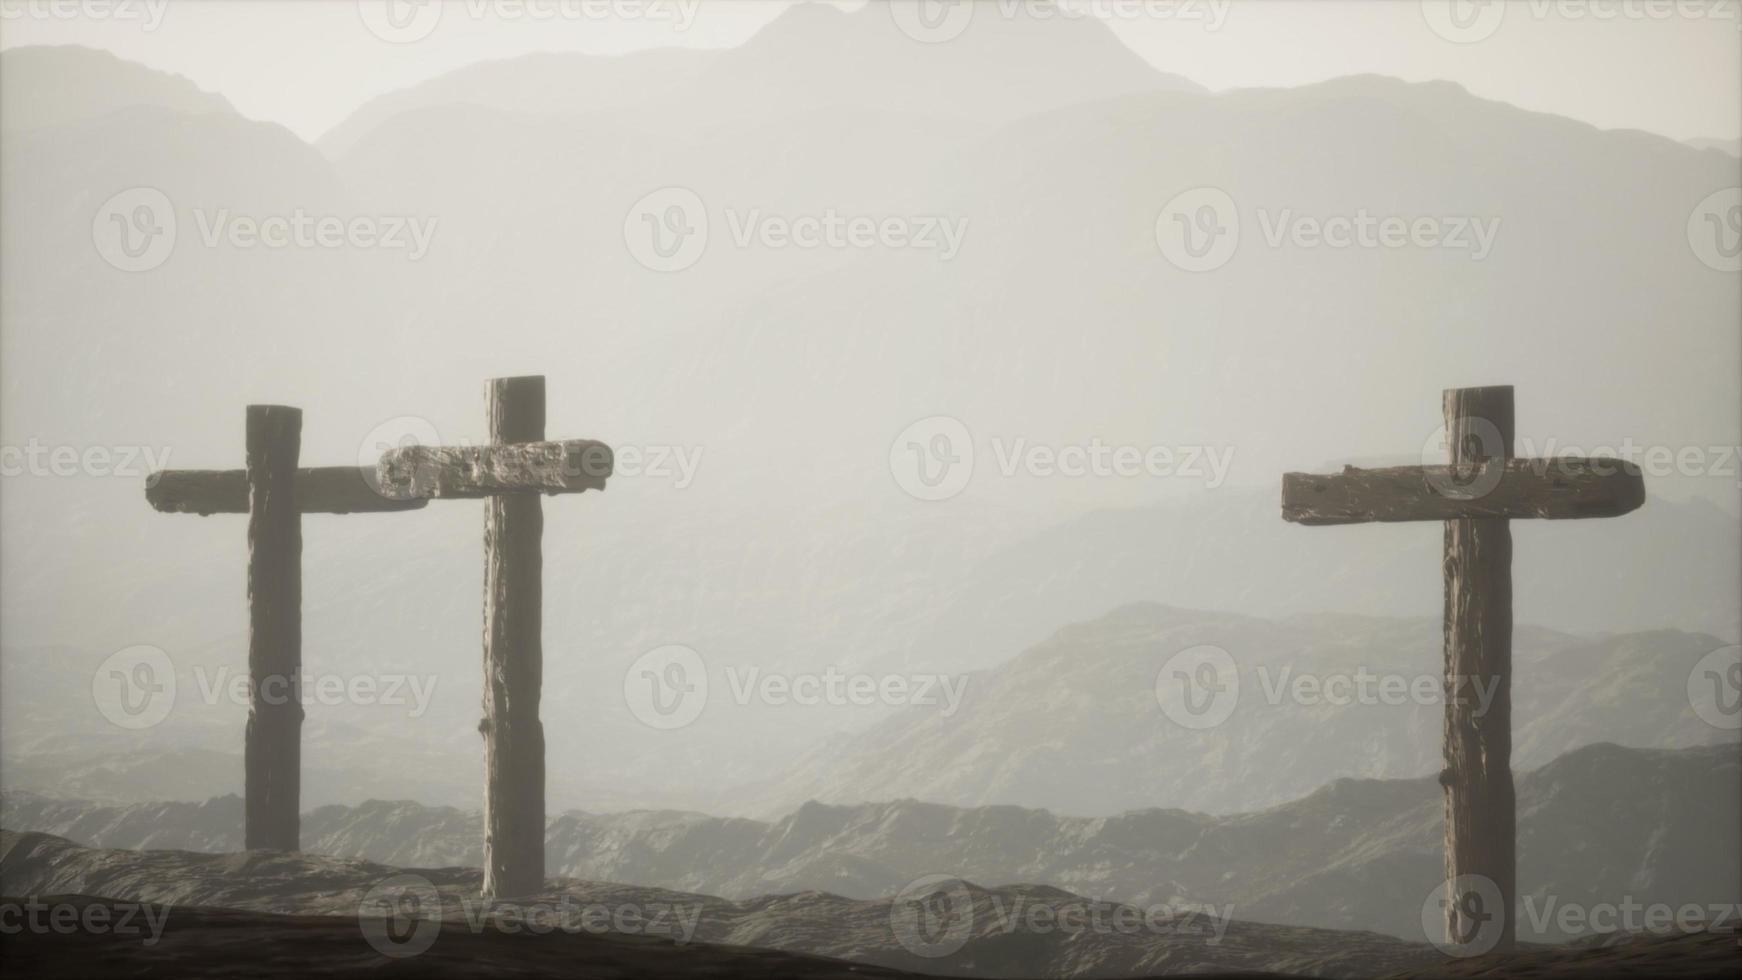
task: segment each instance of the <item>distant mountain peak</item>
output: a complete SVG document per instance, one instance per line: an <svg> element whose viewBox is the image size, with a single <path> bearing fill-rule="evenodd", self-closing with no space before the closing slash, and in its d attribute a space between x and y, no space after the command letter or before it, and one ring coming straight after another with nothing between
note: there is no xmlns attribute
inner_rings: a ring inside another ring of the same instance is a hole
<svg viewBox="0 0 1742 980"><path fill-rule="evenodd" d="M0 53L0 125L9 131L75 125L127 108L144 107L165 109L189 115L239 115L224 96L204 90L188 78L120 58L111 52L75 45L17 47Z"/></svg>

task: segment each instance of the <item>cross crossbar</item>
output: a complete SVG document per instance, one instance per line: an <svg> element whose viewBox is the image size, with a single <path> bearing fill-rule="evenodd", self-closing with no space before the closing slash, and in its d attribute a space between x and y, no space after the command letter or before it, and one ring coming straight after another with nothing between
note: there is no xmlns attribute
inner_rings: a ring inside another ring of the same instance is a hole
<svg viewBox="0 0 1742 980"><path fill-rule="evenodd" d="M1347 467L1339 474L1323 475L1288 473L1283 476L1282 515L1286 521L1307 525L1335 525L1376 522L1434 521L1463 518L1542 519L1577 519L1621 516L1642 506L1646 492L1640 470L1632 464L1610 458L1564 458L1552 460L1491 460L1465 465L1410 466L1374 469Z"/></svg>
<svg viewBox="0 0 1742 980"><path fill-rule="evenodd" d="M219 514L245 514L250 511L247 470L174 470L155 472L147 481L146 498L155 510L168 513ZM296 510L300 513L325 513L336 514L409 511L425 507L426 499L393 499L377 491L373 484L374 470L358 467L298 468L295 479Z"/></svg>
<svg viewBox="0 0 1742 980"><path fill-rule="evenodd" d="M603 490L615 464L612 450L605 443L589 440L567 440L452 447L434 446L411 446L388 450L381 456L376 475L381 494L397 500L456 499L482 498L507 493L532 492L548 494L577 493L589 490Z"/></svg>

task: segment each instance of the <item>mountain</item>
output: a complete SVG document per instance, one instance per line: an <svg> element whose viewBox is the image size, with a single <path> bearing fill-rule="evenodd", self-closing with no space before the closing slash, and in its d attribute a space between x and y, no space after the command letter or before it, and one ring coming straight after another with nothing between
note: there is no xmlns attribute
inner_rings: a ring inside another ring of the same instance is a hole
<svg viewBox="0 0 1742 980"><path fill-rule="evenodd" d="M1648 467L1648 508L1620 520L1518 529L1518 619L1569 635L1676 629L1736 640L1735 402L1742 295L1689 244L1688 219L1714 190L1736 186L1735 160L1637 132L1613 132L1476 98L1455 86L1359 76L1296 89L1203 93L1143 64L1099 23L983 16L947 44L917 44L877 8L789 10L743 48L572 70L657 74L690 112L734 104L716 125L674 125L603 92L539 89L572 69L563 56L501 64L390 108L333 158L276 127L159 100L118 110L8 131L0 172L7 217L0 253L0 355L17 380L0 392L0 443L153 450L175 467L240 466L244 404L299 404L309 465L367 463L408 430L449 443L483 438L482 378L542 371L550 378L550 434L698 458L692 480L648 472L546 507L546 708L552 805L777 814L812 796L838 801L933 793L854 756L864 794L800 759L824 739L863 733L893 707L777 706L716 696L688 729L654 733L627 711L624 680L640 655L669 643L695 648L724 692L727 671L957 675L990 668L1069 624L1139 600L1273 617L1329 611L1431 617L1440 605L1436 528L1291 528L1273 510L1279 473L1352 457L1419 456L1439 425L1439 390L1480 380L1518 383L1521 448L1670 450L1672 465ZM150 733L116 731L92 709L91 674L113 651L148 643L171 655L186 682L245 662L245 544L240 519L159 516L144 506L140 473L6 475L0 499L4 725L53 750L32 773L6 738L4 765L34 789L99 796L104 778L196 799L238 790L239 707L193 699ZM469 806L477 801L479 505L445 501L418 513L305 519L305 662L313 673L431 680L428 712L325 704L310 712L310 805L387 795ZM218 214L261 221L296 215L426 221L435 236L421 257L370 247L251 249L200 234ZM1191 273L1170 263L1155 239L1164 204L1193 186L1222 187L1238 207L1243 242L1223 268ZM1489 249L1298 246L1273 224L1365 215L1495 227ZM829 216L966 227L958 250L768 246L733 229ZM174 205L181 236L161 268L114 269L93 246L93 222L116 193L157 187ZM957 418L976 444L973 477L954 500L923 502L902 492L890 450L917 419ZM643 267L626 238L644 194L667 185L694 190L712 221L705 254L680 273ZM1015 445L1052 450L1104 446L1220 454L1226 473L1072 477L1003 464ZM1177 798L1171 785L1117 787L1084 803L1245 808L1257 792ZM1273 803L1347 773L1425 773L1432 753L1412 741L1389 768L1294 772ZM1054 804L1060 793L987 776L1016 802ZM77 52L30 53L75 72Z"/></svg>
<svg viewBox="0 0 1742 980"><path fill-rule="evenodd" d="M959 808L906 800L841 807L809 803L773 823L663 810L600 815L571 810L549 820L547 866L552 875L749 899L762 895L825 892L859 900L891 895L922 875L942 873L990 885L1026 882L1131 905L1232 905L1240 918L1296 926L1364 930L1419 940L1421 899L1443 872L1443 798L1433 778L1408 780L1342 780L1268 810L1218 817L1176 810L1139 810L1103 818L1070 817L1012 806ZM1521 888L1535 909L1622 901L1725 904L1742 895L1742 855L1735 836L1742 785L1736 744L1648 752L1603 744L1582 748L1518 777ZM233 796L200 803L105 805L13 793L1 797L0 824L107 848L225 852L238 849L242 802ZM477 812L372 800L357 807L320 807L303 815L303 844L312 853L422 867L479 865L481 826ZM1540 930L1524 919L1525 934L1554 942L1574 938L1549 915Z"/></svg>
<svg viewBox="0 0 1742 980"><path fill-rule="evenodd" d="M1405 777L1438 772L1441 756L1443 629L1437 620L1372 619L1323 613L1272 621L1137 603L1062 630L998 668L969 676L959 711L916 704L862 731L821 742L753 796L773 810L810 798L835 803L910 797L961 806L1012 804L1094 815L1156 805L1224 813L1281 803L1338 777ZM1513 686L1514 766L1533 769L1578 746L1606 740L1651 749L1729 741L1730 735L1702 721L1689 701L1687 679L1699 660L1725 644L1708 636L1670 631L1582 639L1538 629L1515 630ZM1219 723L1200 726L1174 706L1178 697L1199 697L1169 676L1175 656L1209 644L1228 657L1224 686L1238 678Z"/></svg>
<svg viewBox="0 0 1742 980"><path fill-rule="evenodd" d="M972 672L939 674L925 651L980 634L1014 640L1046 613L1025 608L1023 597L1050 590L1053 608L1083 608L1145 592L1216 588L1216 581L1189 582L1193 566L1147 569L1139 556L1101 560L1119 540L1170 540L1166 532L1196 518L1200 526L1171 539L1204 542L1239 525L1189 509L1058 534L1002 557L991 555L954 593L963 614L938 618L912 649L891 646L885 662L865 676L902 678L918 703L848 707L846 703L764 703L750 691L777 667L715 657L704 659L711 694L694 724L653 731L632 711L625 686L639 683L628 655L607 688L579 665L556 660L547 675L547 698L581 710L546 710L554 745L634 746L621 754L553 752L548 779L553 809L704 809L725 815L782 815L809 799L835 804L906 798L977 807L1005 803L1093 817L1146 807L1176 807L1222 813L1274 805L1312 791L1337 777L1409 778L1437 771L1441 709L1436 701L1443 650L1440 624L1434 619L1295 613L1270 619L1137 603L1055 632L1014 657ZM203 799L238 792L244 706L226 687L244 665L224 644L197 657L177 657L176 710L163 723L144 730L119 729L101 715L90 698L107 653L78 647L7 647L0 669L0 743L7 747L7 789L117 802ZM1705 634L1668 630L1581 636L1521 625L1515 638L1515 764L1525 769L1606 740L1640 748L1673 748L1723 740L1688 702L1686 679L1697 660L1724 643ZM480 749L468 715L475 709L473 666L404 660L384 666L379 684L403 686L401 698L377 704L311 703L304 730L303 802L309 807L394 796L465 808L478 805ZM1353 582L1320 572L1280 576L1268 586L1257 569L1247 583L1232 578L1252 547L1226 552L1230 580L1297 600L1302 608L1345 589L1371 605L1435 598L1437 534L1415 543L1393 565L1361 570ZM1242 668L1239 708L1221 726L1199 732L1170 722L1155 691L1164 663L1182 649L1208 642L1229 651ZM1354 683L1364 673L1428 687L1430 696L1389 697L1390 704L1297 704L1291 693L1302 678ZM755 742L767 758L709 769L710 745L721 738ZM1517 575L1521 596L1578 549L1532 548L1538 555ZM862 725L825 739L793 740L792 726L845 714ZM325 674L346 646L311 643L310 670ZM1339 537L1280 525L1283 533L1329 543ZM636 650L670 642L651 626ZM1723 547L1716 533L1697 545L1686 533L1691 550ZM1120 778L1124 765L1152 774L1140 781ZM595 597L633 603L635 589ZM1643 547L1663 525L1647 525L1637 533ZM984 622L970 610L1010 610ZM1392 577L1363 595L1361 583Z"/></svg>
<svg viewBox="0 0 1742 980"><path fill-rule="evenodd" d="M238 115L224 97L204 90L182 76L148 69L103 50L71 46L14 48L0 54L0 127L9 132L38 128L75 125L97 120L126 108L153 107L189 115Z"/></svg>
<svg viewBox="0 0 1742 980"><path fill-rule="evenodd" d="M200 906L292 916L336 916L355 931L363 911L380 906L371 889L394 884L443 916L433 944L438 948L450 933L518 933L529 916L556 934L585 930L636 933L645 944L671 940L825 956L878 966L950 976L1135 977L1177 972L1291 972L1324 977L1372 976L1435 963L1442 957L1433 947L1370 934L1281 927L1229 919L1225 910L1129 909L1090 901L1050 887L1018 886L991 889L960 882L895 900L853 900L817 891L733 901L673 891L562 878L549 880L546 893L486 905L477 899L481 872L454 868L409 871L369 862L267 851L208 856L181 851L92 850L49 835L0 831L0 893L10 896L86 895L128 901L172 904L177 910ZM940 915L940 929L916 919L920 915ZM495 949L511 941L498 934ZM603 907L605 920L587 910Z"/></svg>
<svg viewBox="0 0 1742 980"><path fill-rule="evenodd" d="M623 127L647 136L691 133L827 112L846 114L889 113L946 118L961 126L986 127L1030 114L1111 97L1157 91L1204 92L1196 83L1151 67L1094 18L1049 16L1036 5L1014 5L993 15L989 7L948 44L927 44L903 32L902 20L918 12L914 3L870 3L850 12L824 3L798 3L730 52L695 49L653 49L618 55L542 52L472 65L370 100L318 140L319 149L334 161L346 158L395 115L436 107L479 106L521 116L565 118L584 126Z"/></svg>
<svg viewBox="0 0 1742 980"><path fill-rule="evenodd" d="M1685 141L1688 145L1698 149L1714 149L1732 156L1742 157L1742 139L1733 139L1725 140L1713 138L1696 138Z"/></svg>

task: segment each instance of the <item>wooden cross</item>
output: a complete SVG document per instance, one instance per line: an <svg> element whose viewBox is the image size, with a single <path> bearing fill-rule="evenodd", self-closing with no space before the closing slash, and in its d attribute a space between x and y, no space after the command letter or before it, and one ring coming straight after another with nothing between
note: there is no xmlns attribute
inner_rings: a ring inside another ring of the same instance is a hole
<svg viewBox="0 0 1742 980"><path fill-rule="evenodd" d="M1363 470L1350 467L1335 475L1284 474L1281 505L1285 520L1310 525L1439 520L1444 522L1444 767L1439 778L1445 793L1446 941L1476 951L1512 949L1515 937L1516 817L1511 758L1511 518L1571 519L1622 516L1644 502L1644 483L1637 467L1612 459L1515 460L1514 456L1514 400L1511 386L1449 389L1442 394L1450 465ZM1484 715L1478 691L1492 699Z"/></svg>
<svg viewBox="0 0 1742 980"><path fill-rule="evenodd" d="M544 879L545 805L544 735L539 714L542 677L542 507L539 495L602 490L613 467L612 451L602 443L585 440L545 442L545 386L543 376L492 379L485 390L491 445L466 447L405 447L384 452L376 472L381 493L398 499L422 501L431 498L486 498L483 655L484 677L482 733L485 743L484 875L482 893L486 898L530 895L542 890Z"/></svg>
<svg viewBox="0 0 1742 980"><path fill-rule="evenodd" d="M301 644L301 514L387 512L419 509L425 501L387 499L369 485L374 473L355 466L299 469L301 410L283 406L255 405L246 408L245 470L170 470L153 474L146 484L146 499L157 511L194 514L248 513L249 713L245 734L245 847L294 851L299 849L300 733L304 714L300 696Z"/></svg>

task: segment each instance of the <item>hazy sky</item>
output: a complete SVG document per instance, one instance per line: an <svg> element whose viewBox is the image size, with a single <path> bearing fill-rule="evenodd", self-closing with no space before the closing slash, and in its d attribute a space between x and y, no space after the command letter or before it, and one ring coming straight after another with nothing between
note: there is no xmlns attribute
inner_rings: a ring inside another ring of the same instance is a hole
<svg viewBox="0 0 1742 980"><path fill-rule="evenodd" d="M1742 10L1737 0L1522 0L1502 6L1492 0L1322 0L1074 0L1076 8L1109 21L1125 42L1157 66L1215 88L1297 85L1346 74L1379 73L1412 80L1451 79L1480 95L1613 127L1635 127L1677 138L1742 136ZM472 62L540 49L612 53L657 46L721 47L738 44L789 4L785 0L450 0L436 16L431 0L0 0L0 46L73 43L108 49L126 58L178 73L226 96L246 116L280 123L313 141L369 98ZM420 37L409 44L385 41L369 27L393 23ZM982 0L993 11L1025 6L1029 0Z"/></svg>

